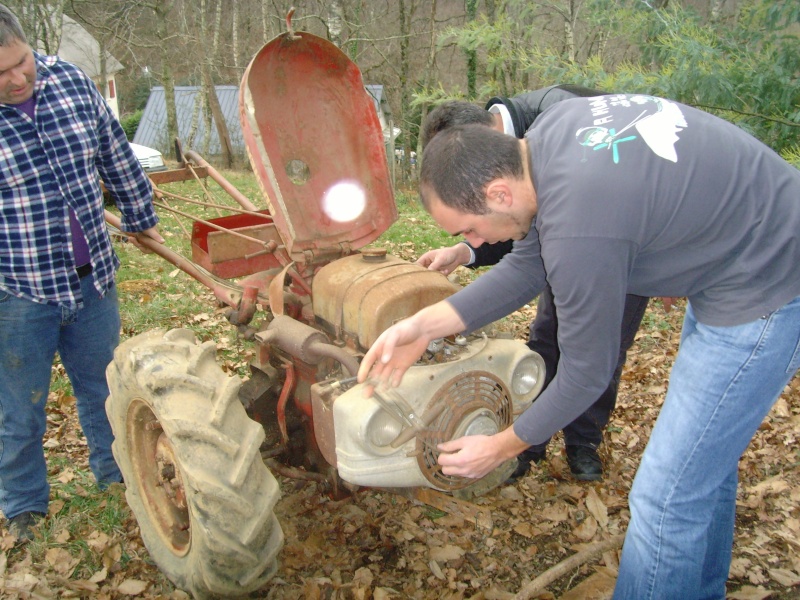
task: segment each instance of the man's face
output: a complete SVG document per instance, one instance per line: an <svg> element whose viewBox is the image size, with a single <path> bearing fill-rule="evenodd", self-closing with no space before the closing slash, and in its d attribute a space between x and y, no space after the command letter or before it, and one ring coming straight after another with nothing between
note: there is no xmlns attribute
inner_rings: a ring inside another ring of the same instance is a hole
<svg viewBox="0 0 800 600"><path fill-rule="evenodd" d="M521 214L516 210L492 210L488 213L480 215L465 213L443 204L434 193L430 192L431 200L429 204L431 216L444 230L454 236L463 236L473 247L477 247L485 242L494 243L510 240L519 240L524 238L530 230L532 217Z"/></svg>
<svg viewBox="0 0 800 600"><path fill-rule="evenodd" d="M36 77L36 65L30 45L16 41L0 47L0 103L13 105L20 104L31 98L33 94Z"/></svg>

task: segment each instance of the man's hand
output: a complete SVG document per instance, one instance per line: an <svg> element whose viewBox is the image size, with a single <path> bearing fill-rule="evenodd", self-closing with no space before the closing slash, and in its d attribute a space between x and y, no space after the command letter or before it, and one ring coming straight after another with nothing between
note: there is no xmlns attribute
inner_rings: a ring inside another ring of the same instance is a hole
<svg viewBox="0 0 800 600"><path fill-rule="evenodd" d="M405 372L422 356L430 341L463 331L465 324L452 306L447 301L441 301L421 310L412 316L399 322L385 330L378 338L363 358L358 373L358 381L362 383L370 379L364 393L371 395L374 385L380 384L398 387Z"/></svg>
<svg viewBox="0 0 800 600"><path fill-rule="evenodd" d="M437 461L442 467L442 473L448 475L455 475L477 479L486 475L506 461L516 456L529 446L513 433L513 426L504 431L491 436L481 435L467 436L439 444L440 454Z"/></svg>
<svg viewBox="0 0 800 600"><path fill-rule="evenodd" d="M144 238L152 239L161 244L165 243L164 239L160 234L155 226L128 236L128 240L132 243L145 254L153 252L146 245L142 243L141 239Z"/></svg>
<svg viewBox="0 0 800 600"><path fill-rule="evenodd" d="M413 365L423 354L431 340L425 336L420 326L413 317L399 322L383 332L362 359L358 373L358 382L365 382L369 376L369 381L365 389L366 396L372 394L374 384L381 384L395 387L399 386L403 376L409 367Z"/></svg>
<svg viewBox="0 0 800 600"><path fill-rule="evenodd" d="M445 275L449 275L453 271L459 266L468 263L472 257L468 246L463 243L458 243L450 247L437 249L429 251L420 256L416 262L430 270L435 270L440 272Z"/></svg>

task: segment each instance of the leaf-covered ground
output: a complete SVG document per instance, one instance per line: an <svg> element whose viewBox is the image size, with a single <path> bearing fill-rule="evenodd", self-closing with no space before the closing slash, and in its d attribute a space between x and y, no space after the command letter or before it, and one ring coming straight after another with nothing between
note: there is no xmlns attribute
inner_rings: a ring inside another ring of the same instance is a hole
<svg viewBox="0 0 800 600"><path fill-rule="evenodd" d="M279 477L283 494L277 510L286 538L278 572L270 586L251 597L270 598L439 599L443 598L504 599L526 590L533 579L582 549L624 533L628 520L627 493L665 392L669 369L676 352L683 311L680 303L669 314L654 300L627 360L617 406L601 450L606 474L600 483L579 483L570 478L559 437L552 441L548 460L529 475L473 501L491 519L474 520L461 511L445 511L415 499L380 490L362 489L349 498L335 500L319 492L316 483ZM0 596L4 598L188 598L185 593L174 589L149 558L139 536L137 524L126 505L122 485L100 493L87 475L86 446L78 427L72 398L54 391L49 407L49 428L45 442L51 469L52 500L48 519L35 542L16 547L4 528L0 532ZM735 548L729 583L729 599L800 598L800 377L795 377L770 413L741 461ZM619 551L612 549L561 577L534 598L609 598ZM527 307L507 320L506 325L523 339L534 309ZM210 307L200 318L223 321Z"/></svg>

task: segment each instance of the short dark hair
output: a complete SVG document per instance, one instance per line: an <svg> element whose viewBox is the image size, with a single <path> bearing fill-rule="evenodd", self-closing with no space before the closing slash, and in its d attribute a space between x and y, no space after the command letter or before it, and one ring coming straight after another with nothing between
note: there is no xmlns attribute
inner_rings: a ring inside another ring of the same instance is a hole
<svg viewBox="0 0 800 600"><path fill-rule="evenodd" d="M429 191L433 191L444 205L467 214L485 214L489 212L485 196L487 184L500 177L522 178L524 174L523 157L520 147L520 140L485 126L472 124L450 127L434 136L424 151L420 176L420 196L424 207L430 211Z"/></svg>
<svg viewBox="0 0 800 600"><path fill-rule="evenodd" d="M440 104L428 114L423 125L421 133L421 145L423 150L435 135L443 130L454 126L472 124L492 126L493 122L493 116L482 108L465 101L450 100Z"/></svg>
<svg viewBox="0 0 800 600"><path fill-rule="evenodd" d="M4 5L0 3L0 46L6 46L15 42L20 42L27 44L27 37L16 15Z"/></svg>

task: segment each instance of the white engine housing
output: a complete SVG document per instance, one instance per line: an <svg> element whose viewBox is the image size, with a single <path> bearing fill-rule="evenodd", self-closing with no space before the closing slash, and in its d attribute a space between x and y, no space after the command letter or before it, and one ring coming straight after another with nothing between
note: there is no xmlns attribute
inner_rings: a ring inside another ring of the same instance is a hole
<svg viewBox="0 0 800 600"><path fill-rule="evenodd" d="M380 487L411 487L422 486L451 491L470 485L475 481L442 474L436 462L436 444L466 435L493 434L506 428L532 403L543 387L545 371L543 359L518 340L485 338L472 341L461 348L452 360L413 367L406 373L399 388L377 392L379 399L364 396L363 385L356 385L335 398L332 403L332 417L335 434L335 464L342 479L355 485Z"/></svg>

